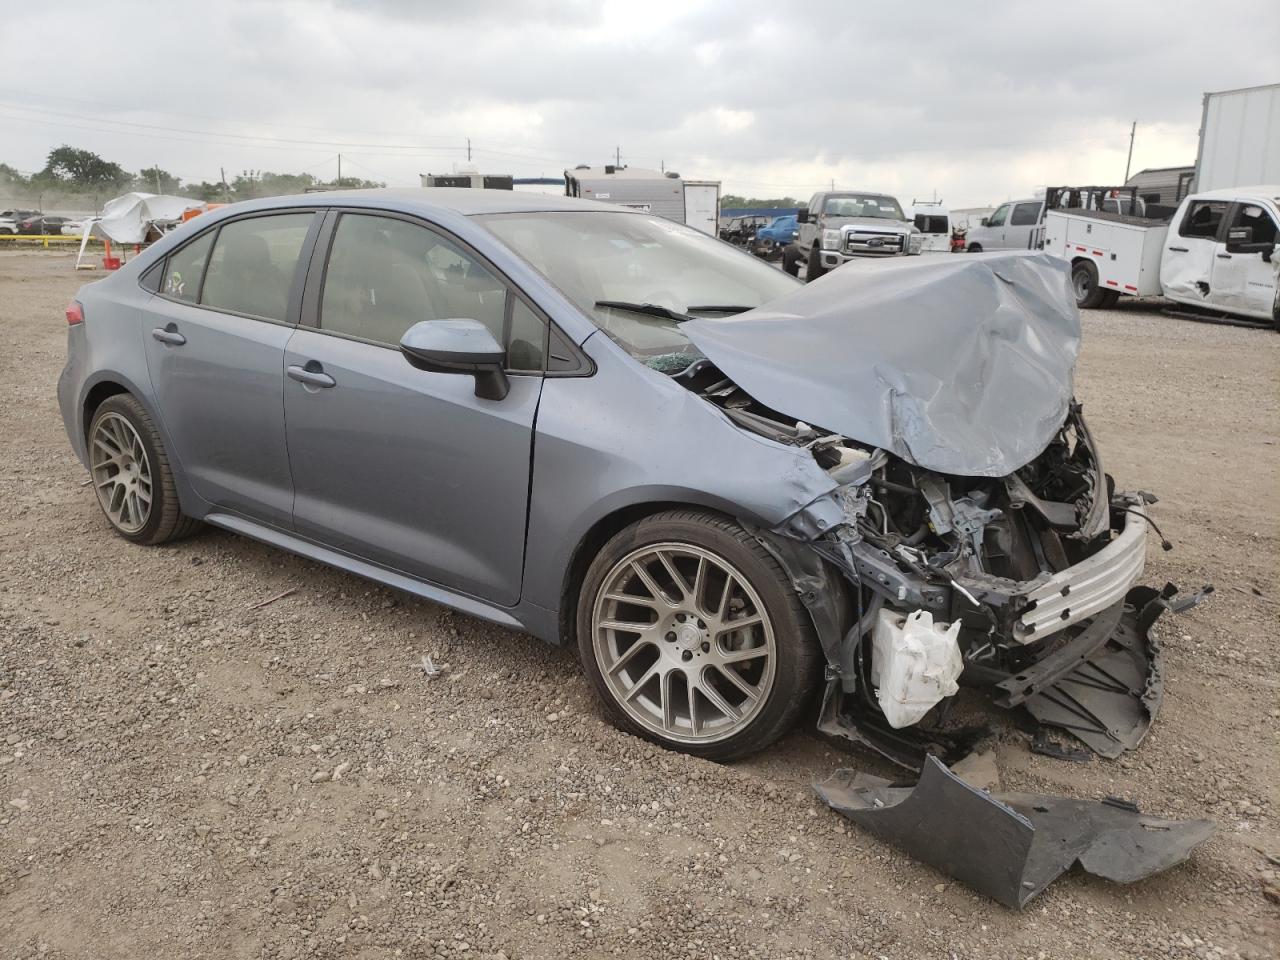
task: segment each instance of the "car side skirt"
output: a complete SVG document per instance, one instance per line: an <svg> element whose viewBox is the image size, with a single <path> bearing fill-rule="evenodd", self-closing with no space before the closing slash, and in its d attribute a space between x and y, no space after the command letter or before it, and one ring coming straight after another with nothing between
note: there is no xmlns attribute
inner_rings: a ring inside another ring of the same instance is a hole
<svg viewBox="0 0 1280 960"><path fill-rule="evenodd" d="M205 522L363 577L509 628L525 632L530 629L509 610L495 606L437 585L424 582L395 571L349 556L272 527L225 512L211 512L202 517Z"/></svg>

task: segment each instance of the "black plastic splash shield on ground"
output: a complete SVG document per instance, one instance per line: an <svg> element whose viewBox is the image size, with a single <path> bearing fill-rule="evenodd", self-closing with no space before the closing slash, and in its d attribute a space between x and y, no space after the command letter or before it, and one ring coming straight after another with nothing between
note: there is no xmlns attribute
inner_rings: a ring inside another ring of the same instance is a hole
<svg viewBox="0 0 1280 960"><path fill-rule="evenodd" d="M931 755L916 786L893 786L890 781L843 769L815 788L825 802L876 836L1012 908L1020 909L1077 862L1091 874L1122 884L1135 881L1177 865L1214 832L1215 825L1207 820L1173 821L1145 816L1129 805L1110 800L1086 801L1032 794L1004 793L988 794L969 785Z"/></svg>

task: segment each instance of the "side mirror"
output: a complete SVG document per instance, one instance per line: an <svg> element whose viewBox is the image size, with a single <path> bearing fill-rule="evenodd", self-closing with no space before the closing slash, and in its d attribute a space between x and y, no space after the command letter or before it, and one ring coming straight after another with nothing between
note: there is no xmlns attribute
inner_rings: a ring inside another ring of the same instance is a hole
<svg viewBox="0 0 1280 960"><path fill-rule="evenodd" d="M800 209L797 214L797 223L806 223L810 222L810 215L808 209Z"/></svg>
<svg viewBox="0 0 1280 960"><path fill-rule="evenodd" d="M989 219L990 218L984 217L980 219L980 225L984 227L990 226Z"/></svg>
<svg viewBox="0 0 1280 960"><path fill-rule="evenodd" d="M1226 240L1226 249L1228 253L1245 255L1256 253L1261 254L1263 260L1270 262L1274 248L1274 242L1253 242L1253 228L1249 226L1229 227Z"/></svg>
<svg viewBox="0 0 1280 960"><path fill-rule="evenodd" d="M505 352L485 326L474 319L450 319L419 322L410 327L401 338L400 350L410 364L417 368L431 372L469 374L475 378L475 396L488 400L502 400L509 393L509 383L504 371Z"/></svg>

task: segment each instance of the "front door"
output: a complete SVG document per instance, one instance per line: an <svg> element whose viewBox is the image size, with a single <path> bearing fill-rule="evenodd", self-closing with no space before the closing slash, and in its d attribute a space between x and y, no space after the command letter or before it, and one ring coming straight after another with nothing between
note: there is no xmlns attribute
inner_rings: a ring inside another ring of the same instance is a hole
<svg viewBox="0 0 1280 960"><path fill-rule="evenodd" d="M1209 302L1213 266L1218 247L1218 238L1227 212L1228 202L1216 200L1193 200L1186 203L1180 217L1170 226L1161 263L1160 278L1164 294L1171 299L1192 304L1204 304Z"/></svg>
<svg viewBox="0 0 1280 960"><path fill-rule="evenodd" d="M296 323L304 272L300 266L315 215L307 211L254 216L228 221L203 233L168 255L158 293L149 300L142 319L147 361L159 412L182 469L197 494L211 504L282 528L291 524L293 493L284 435L284 349Z"/></svg>
<svg viewBox="0 0 1280 960"><path fill-rule="evenodd" d="M361 559L501 605L514 605L520 597L534 419L541 390L547 326L479 257L461 244L417 222L397 217L349 212L335 215L319 242L329 246L325 270L311 270L302 327L291 337L286 350L285 410L289 455L295 487L294 521L296 532ZM475 380L468 374L428 372L412 367L397 349L402 334L416 322L463 317L483 322L508 350L510 393L499 402L475 397Z"/></svg>
<svg viewBox="0 0 1280 960"><path fill-rule="evenodd" d="M1253 243L1270 243L1274 252L1278 233L1277 224L1270 211L1259 204L1241 202L1233 205L1221 242L1216 245L1209 303L1225 311L1265 320L1272 320L1277 294L1277 272L1280 268L1280 259L1273 255L1267 260L1259 253L1229 252L1226 241L1232 229L1248 228Z"/></svg>

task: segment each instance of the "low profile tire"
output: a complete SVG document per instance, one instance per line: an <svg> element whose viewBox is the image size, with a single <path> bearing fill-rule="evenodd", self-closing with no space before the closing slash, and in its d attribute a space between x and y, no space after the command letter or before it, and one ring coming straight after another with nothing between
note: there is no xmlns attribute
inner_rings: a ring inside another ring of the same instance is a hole
<svg viewBox="0 0 1280 960"><path fill-rule="evenodd" d="M820 680L821 654L810 620L779 564L745 529L727 518L697 511L672 511L646 518L624 529L605 545L587 570L579 597L576 623L579 651L585 671L611 721L621 729L674 750L717 761L732 760L763 749L787 732L810 700Z"/></svg>
<svg viewBox="0 0 1280 960"><path fill-rule="evenodd" d="M782 267L785 272L794 277L799 277L799 264L801 257L800 251L796 245L794 243L784 246L781 253Z"/></svg>
<svg viewBox="0 0 1280 960"><path fill-rule="evenodd" d="M135 544L156 545L184 538L200 529L200 522L187 517L181 512L172 471L161 439L149 414L135 398L127 394L118 394L107 399L95 410L88 433L90 476L100 507L116 533Z"/></svg>
<svg viewBox="0 0 1280 960"><path fill-rule="evenodd" d="M815 244L810 251L806 265L805 280L810 282L820 278L828 272L821 264L821 256L819 247Z"/></svg>
<svg viewBox="0 0 1280 960"><path fill-rule="evenodd" d="M1083 259L1073 265L1071 278L1073 290L1078 308L1083 309L1093 309L1101 307L1108 291L1099 287L1099 279L1097 270L1093 263Z"/></svg>

